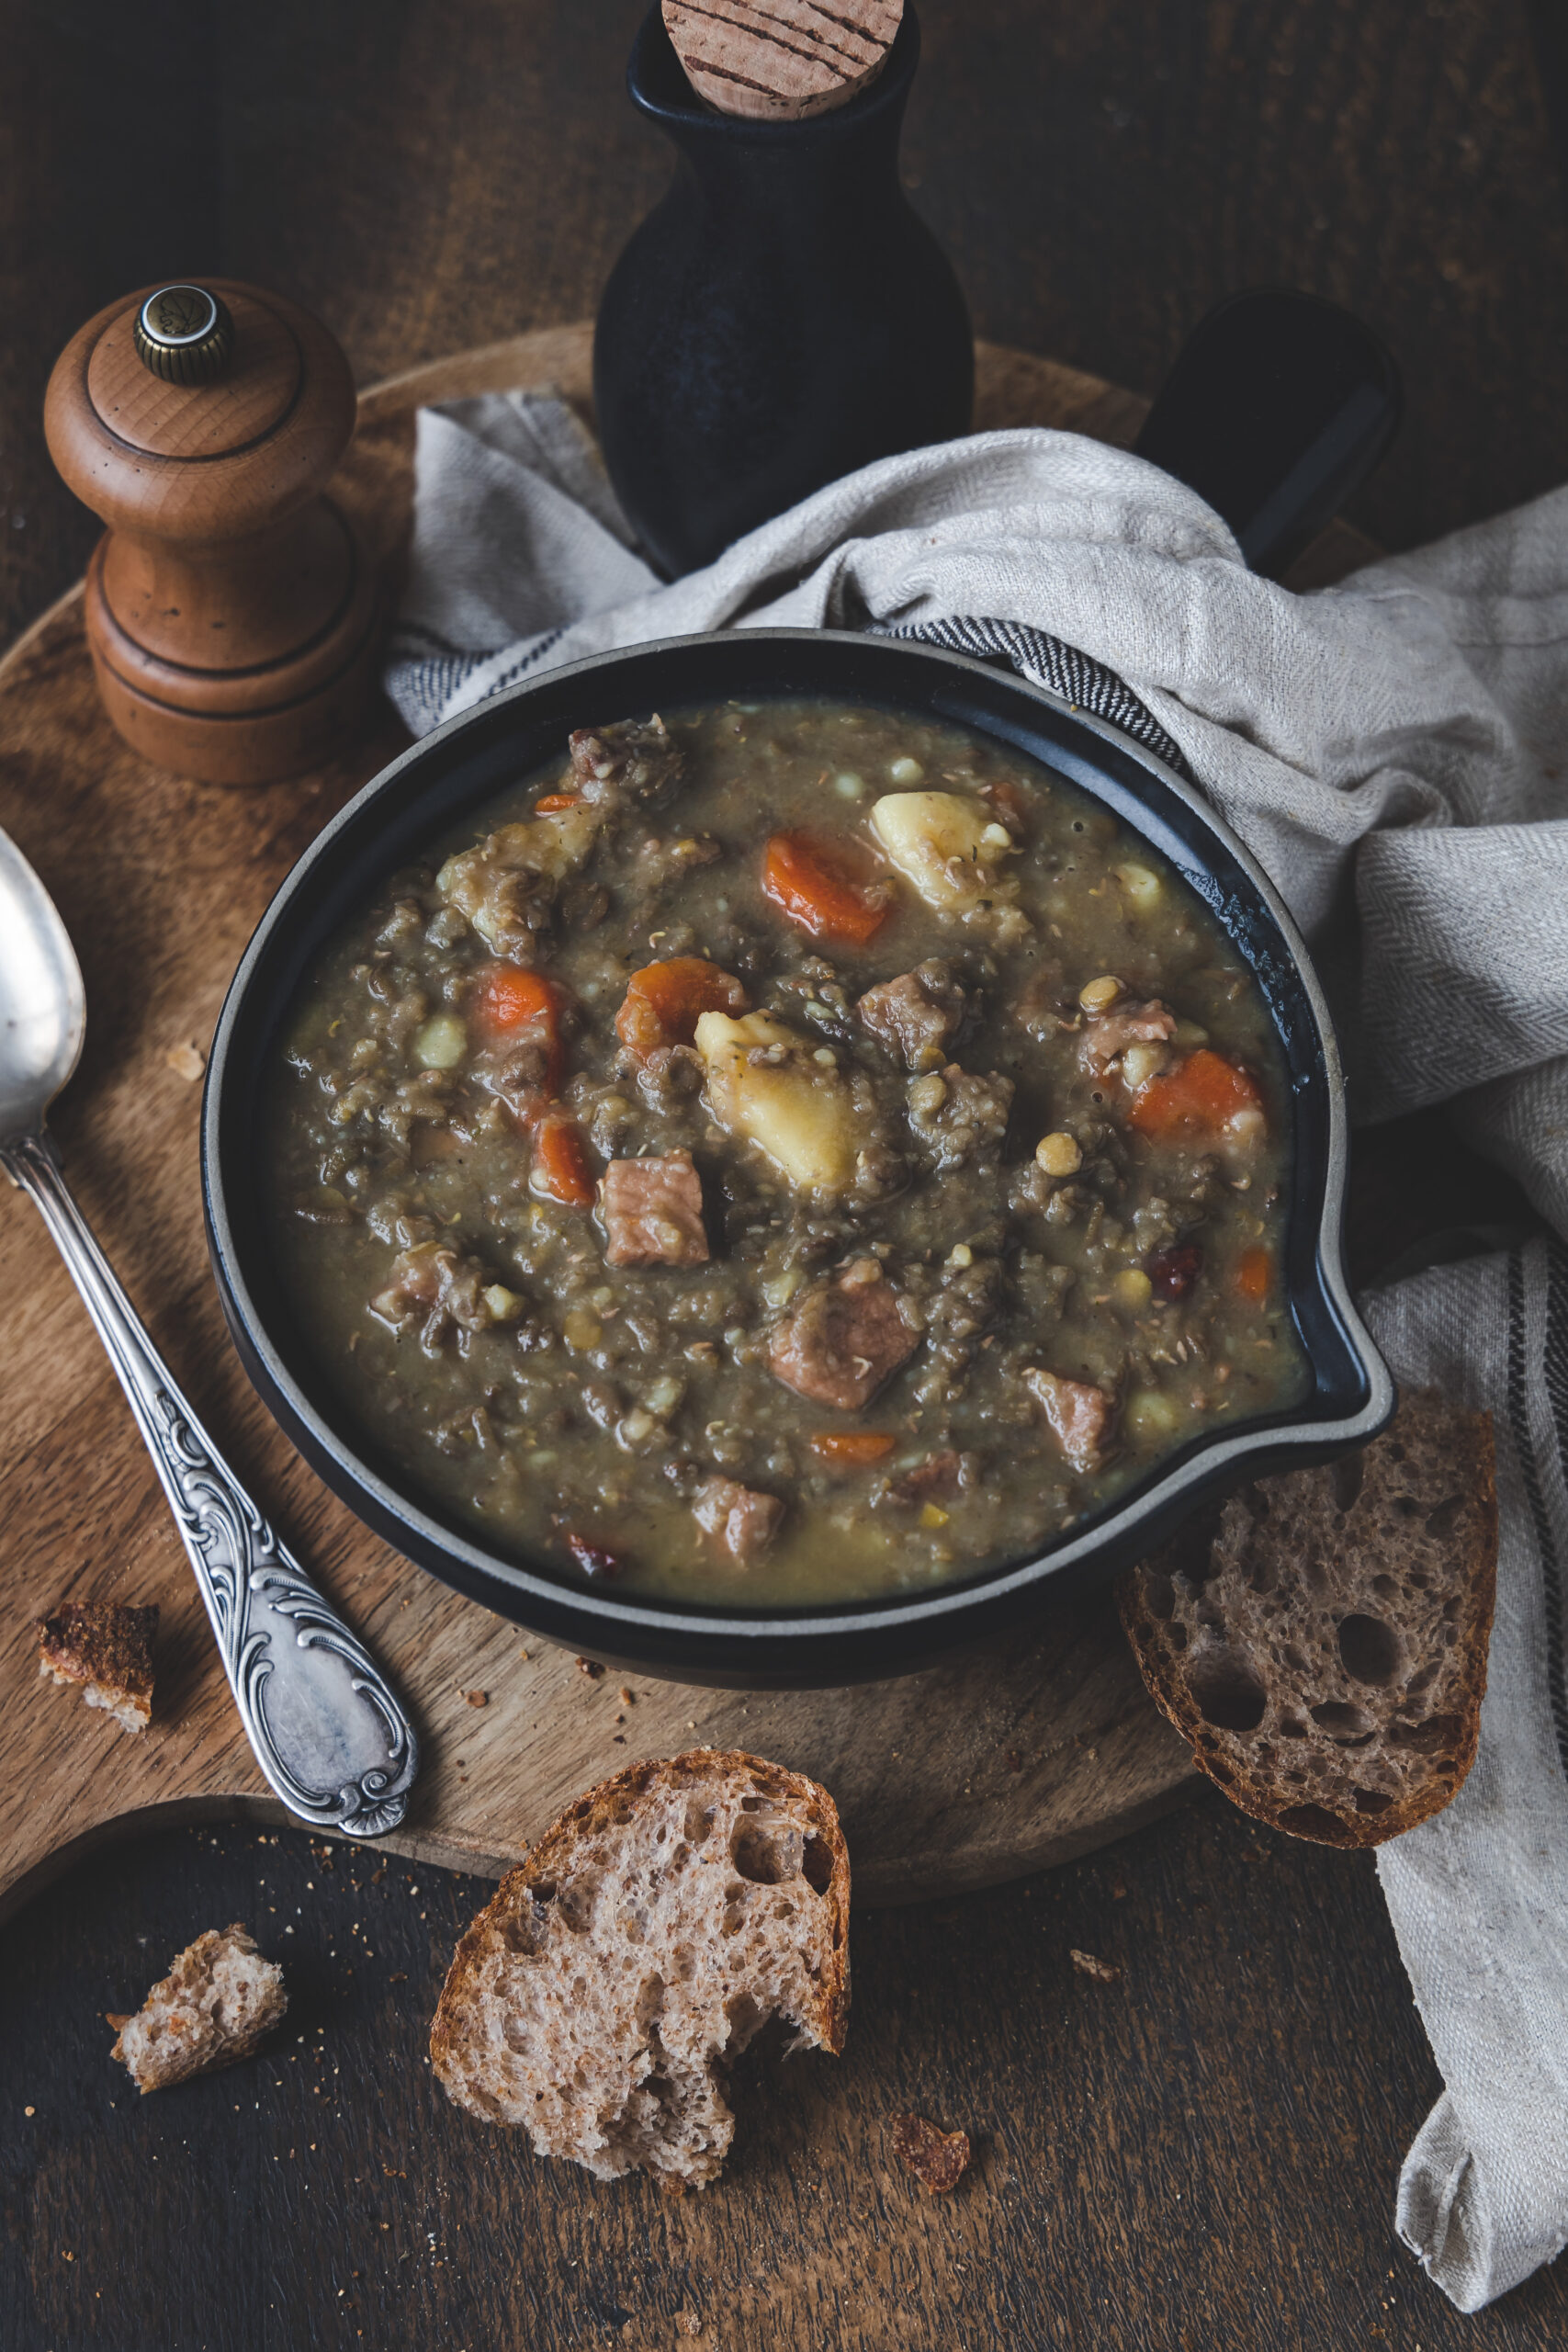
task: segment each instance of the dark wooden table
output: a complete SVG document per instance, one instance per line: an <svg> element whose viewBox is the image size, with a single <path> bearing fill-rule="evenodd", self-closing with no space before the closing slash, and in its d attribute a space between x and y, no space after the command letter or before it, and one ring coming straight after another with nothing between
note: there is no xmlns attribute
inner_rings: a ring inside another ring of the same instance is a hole
<svg viewBox="0 0 1568 2352"><path fill-rule="evenodd" d="M434 2094L422 2054L434 1988L481 1884L241 1827L164 1832L79 1866L0 1936L0 2346L4 2352L195 2352L195 2347L728 2346L1267 2352L1347 2346L1543 2347L1568 2338L1568 2266L1559 2265L1475 2321L1460 2320L1397 2245L1391 2220L1397 2165L1438 2087L1371 1865L1259 1833L1216 1798L1078 1865L960 1906L856 1918L854 2023L844 2061L761 2059L742 2086L738 2155L717 2190L670 2204L639 2181L607 2190L468 2122ZM1552 126L1568 123L1559 8L1518 0L925 0L926 55L904 150L908 182L961 270L980 331L1152 392L1188 326L1235 285L1284 280L1346 300L1382 330L1405 369L1410 411L1395 454L1352 513L1389 547L1408 546L1549 487L1568 472L1568 217ZM0 0L0 252L7 329L0 356L0 644L79 572L96 528L49 472L38 417L50 359L83 316L155 276L218 269L271 283L327 316L365 380L439 353L591 311L606 268L667 173L619 91L638 0L281 0L257 6ZM141 2105L109 2060L103 2010L130 2006L191 1933L241 1917L287 1962L295 1999L287 2035L261 2062ZM1355 1234L1363 1276L1440 1227L1517 1215L1520 1204L1435 1115L1362 1139ZM952 2203L931 2203L891 2166L886 2119L911 2103L976 2135L975 2177ZM1072 1970L1073 1946L1122 1967L1110 1985Z"/></svg>

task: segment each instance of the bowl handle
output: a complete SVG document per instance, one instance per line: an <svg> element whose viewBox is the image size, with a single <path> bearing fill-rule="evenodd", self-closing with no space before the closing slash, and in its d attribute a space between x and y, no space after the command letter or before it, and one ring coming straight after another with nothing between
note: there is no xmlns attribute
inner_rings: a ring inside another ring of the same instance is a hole
<svg viewBox="0 0 1568 2352"><path fill-rule="evenodd" d="M1335 302L1283 288L1263 288L1234 295L1206 314L1180 353L1135 443L1135 451L1194 488L1229 524L1251 569L1276 580L1383 458L1404 409L1401 379L1393 359L1367 327Z"/></svg>

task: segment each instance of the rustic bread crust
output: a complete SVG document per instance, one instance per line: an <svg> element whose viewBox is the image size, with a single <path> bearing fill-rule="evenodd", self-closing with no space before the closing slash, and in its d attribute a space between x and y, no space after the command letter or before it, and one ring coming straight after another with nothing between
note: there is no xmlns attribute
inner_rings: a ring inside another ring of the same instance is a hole
<svg viewBox="0 0 1568 2352"><path fill-rule="evenodd" d="M62 1686L79 1688L85 1703L107 1710L125 1729L139 1733L150 1723L154 1682L151 1648L159 1619L158 1603L142 1607L99 1601L65 1603L37 1623L40 1676Z"/></svg>
<svg viewBox="0 0 1568 2352"><path fill-rule="evenodd" d="M1149 1690L1210 1778L1246 1813L1297 1837L1346 1849L1379 1845L1443 1809L1459 1791L1475 1756L1495 1594L1498 1532L1492 1420L1427 1390L1405 1396L1391 1427L1359 1455L1246 1487L1120 1580L1121 1619Z"/></svg>
<svg viewBox="0 0 1568 2352"><path fill-rule="evenodd" d="M433 2021L430 2047L434 2071L452 2098L487 2121L525 2124L537 2154L570 2156L604 2179L644 2168L674 2188L706 2185L719 2171L734 2129L719 2075L773 2013L788 2018L799 2043L841 2051L850 2001L848 1852L831 1797L808 1778L743 1752L702 1749L633 1764L575 1801L547 1831L460 1939ZM562 2007L561 1969L574 1972Z"/></svg>

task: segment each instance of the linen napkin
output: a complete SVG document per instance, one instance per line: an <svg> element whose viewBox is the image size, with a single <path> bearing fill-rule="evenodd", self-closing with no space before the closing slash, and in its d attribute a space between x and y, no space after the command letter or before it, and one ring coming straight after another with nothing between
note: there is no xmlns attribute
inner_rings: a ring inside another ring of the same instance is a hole
<svg viewBox="0 0 1568 2352"><path fill-rule="evenodd" d="M1470 1142L1516 1174L1543 1218L1568 1236L1568 778L1558 746L1568 717L1568 491L1303 597L1249 573L1228 529L1194 492L1138 458L1076 435L1032 428L998 432L886 459L833 484L739 542L708 569L663 587L637 553L585 434L562 401L501 393L420 413L411 573L385 684L412 730L421 734L541 669L657 637L763 624L871 629L925 639L1000 660L1117 724L1194 777L1268 868L1315 948L1337 1004L1356 1116L1367 1121L1443 1102ZM1503 2292L1568 2242L1568 1804L1561 1563L1568 1558L1568 1262L1539 1244L1508 1260L1437 1270L1378 1302L1379 1328L1399 1376L1438 1379L1497 1413L1504 1524L1497 1626L1478 1761L1458 1803L1379 1857L1384 1894L1448 2089L1409 2154L1399 2189L1400 2231L1438 2283L1467 2311Z"/></svg>
<svg viewBox="0 0 1568 2352"><path fill-rule="evenodd" d="M1414 2143L1400 2177L1396 2219L1400 2234L1461 2310L1474 2311L1557 2254L1568 2234L1568 1699L1564 1688L1563 1575L1568 1559L1568 1250L1546 1236L1508 1252L1433 1270L1363 1300L1368 1323L1401 1383L1438 1385L1465 1405L1492 1410L1496 1436L1500 1533L1496 1609L1477 1758L1456 1800L1443 1814L1377 1849L1378 1871L1404 1962L1447 2088Z"/></svg>

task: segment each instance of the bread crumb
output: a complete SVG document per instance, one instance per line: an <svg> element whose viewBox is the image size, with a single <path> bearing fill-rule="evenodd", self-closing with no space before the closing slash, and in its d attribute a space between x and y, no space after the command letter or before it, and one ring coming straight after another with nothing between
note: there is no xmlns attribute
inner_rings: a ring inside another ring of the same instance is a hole
<svg viewBox="0 0 1568 2352"><path fill-rule="evenodd" d="M930 2194L950 2194L966 2170L972 2152L967 2133L961 2130L945 2132L924 2117L911 2112L894 2117L892 2125L894 2154Z"/></svg>
<svg viewBox="0 0 1568 2352"><path fill-rule="evenodd" d="M120 2021L112 2055L125 2064L143 2094L248 2058L287 2011L282 1969L260 1955L245 1927L236 1921L222 1931L207 1930L177 1956L167 1974L152 1986L138 2013Z"/></svg>
<svg viewBox="0 0 1568 2352"><path fill-rule="evenodd" d="M464 1693L466 1702L472 1708L484 1708L488 1703L488 1693L481 1690L473 1690Z"/></svg>
<svg viewBox="0 0 1568 2352"><path fill-rule="evenodd" d="M187 1042L183 1042L167 1050L165 1059L167 1066L178 1076L190 1082L196 1082L203 1077L206 1066L205 1057L199 1048Z"/></svg>
<svg viewBox="0 0 1568 2352"><path fill-rule="evenodd" d="M24 2113L26 2117L30 2118L34 2117L36 2113L36 2109L34 2106L28 2105L24 2108Z"/></svg>
<svg viewBox="0 0 1568 2352"><path fill-rule="evenodd" d="M700 2315L683 2309L676 2314L676 2324L678 2328L688 2336L694 2337L701 2334L702 2326Z"/></svg>
<svg viewBox="0 0 1568 2352"><path fill-rule="evenodd" d="M617 1698L623 1705L629 1706L635 1703L635 1694L630 1688L622 1685L617 1691Z"/></svg>
<svg viewBox="0 0 1568 2352"><path fill-rule="evenodd" d="M158 1603L141 1607L101 1601L62 1603L55 1612L37 1623L40 1677L63 1687L77 1686L86 1704L106 1710L128 1731L141 1732L151 1721L154 1678L151 1648L159 1620Z"/></svg>
<svg viewBox="0 0 1568 2352"><path fill-rule="evenodd" d="M1111 1983L1121 1979L1122 1973L1121 1967L1081 1950L1072 1948L1069 1954L1072 1964L1077 1971L1100 1982Z"/></svg>
<svg viewBox="0 0 1568 2352"><path fill-rule="evenodd" d="M576 1660L578 1670L590 1680L597 1680L604 1675L605 1668L602 1663L579 1656Z"/></svg>

